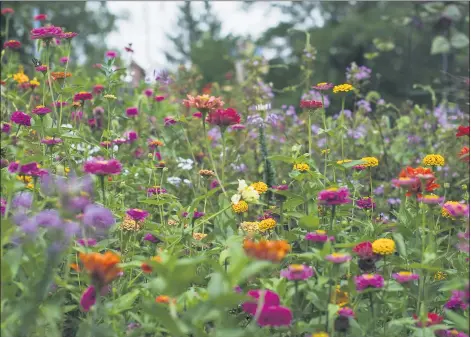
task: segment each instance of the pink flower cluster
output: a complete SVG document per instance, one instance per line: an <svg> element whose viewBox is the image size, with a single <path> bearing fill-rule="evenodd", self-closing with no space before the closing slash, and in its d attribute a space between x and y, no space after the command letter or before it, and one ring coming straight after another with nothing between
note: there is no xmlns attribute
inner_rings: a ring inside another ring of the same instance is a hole
<svg viewBox="0 0 471 337"><path fill-rule="evenodd" d="M347 188L343 187L341 188L331 188L321 191L318 195L318 203L321 205L330 205L330 206L350 203L351 201L349 198L349 191Z"/></svg>
<svg viewBox="0 0 471 337"><path fill-rule="evenodd" d="M287 269L285 269L281 270L280 275L280 276L289 280L305 280L312 277L314 274L314 270L312 267L304 265L299 265L295 264L293 265L289 265Z"/></svg>
<svg viewBox="0 0 471 337"><path fill-rule="evenodd" d="M325 231L321 230L317 230L314 232L310 232L306 234L305 239L309 241L315 242L319 242L323 243L327 241L333 241L336 239L332 236L328 236Z"/></svg>
<svg viewBox="0 0 471 337"><path fill-rule="evenodd" d="M83 168L85 172L98 175L103 175L118 174L121 172L122 166L120 162L116 159L106 160L100 157L98 157L86 162L85 163Z"/></svg>
<svg viewBox="0 0 471 337"><path fill-rule="evenodd" d="M290 326L293 317L290 309L280 305L280 301L279 297L275 292L268 290L250 290L247 294L256 301L248 301L242 304L243 311L253 316L259 313L257 323L261 326L268 326L272 327L283 326ZM259 304L262 306L257 313L257 311Z"/></svg>
<svg viewBox="0 0 471 337"><path fill-rule="evenodd" d="M62 38L62 36L63 32L61 28L52 25L50 26L46 26L38 28L32 29L30 33L30 38L34 40L35 39L50 39L54 38L58 39Z"/></svg>
<svg viewBox="0 0 471 337"><path fill-rule="evenodd" d="M378 274L362 274L362 275L354 277L354 281L356 286L356 291L360 291L364 290L368 288L380 288L384 287L384 280L382 276Z"/></svg>

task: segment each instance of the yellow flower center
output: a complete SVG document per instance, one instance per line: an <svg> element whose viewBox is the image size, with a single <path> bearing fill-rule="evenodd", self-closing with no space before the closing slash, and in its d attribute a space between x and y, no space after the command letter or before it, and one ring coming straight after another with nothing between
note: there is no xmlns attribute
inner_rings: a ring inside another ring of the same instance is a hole
<svg viewBox="0 0 471 337"><path fill-rule="evenodd" d="M367 280L370 280L374 278L374 275L372 274L366 274L368 275L364 275L363 278Z"/></svg>
<svg viewBox="0 0 471 337"><path fill-rule="evenodd" d="M326 234L326 231L322 230L316 230L316 233L322 235Z"/></svg>
<svg viewBox="0 0 471 337"><path fill-rule="evenodd" d="M403 271L398 273L400 276L410 276L413 274L410 272Z"/></svg>
<svg viewBox="0 0 471 337"><path fill-rule="evenodd" d="M304 270L304 266L300 264L293 264L289 266L292 271L299 272Z"/></svg>

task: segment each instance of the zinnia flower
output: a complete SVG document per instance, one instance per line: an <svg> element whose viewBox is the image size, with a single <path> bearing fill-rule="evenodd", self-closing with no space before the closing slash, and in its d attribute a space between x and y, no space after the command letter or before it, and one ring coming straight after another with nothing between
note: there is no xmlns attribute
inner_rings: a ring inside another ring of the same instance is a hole
<svg viewBox="0 0 471 337"><path fill-rule="evenodd" d="M463 204L459 202L455 201L448 201L443 205L442 210L442 216L452 218L464 217L468 217L469 215L469 205Z"/></svg>
<svg viewBox="0 0 471 337"><path fill-rule="evenodd" d="M372 209L376 208L376 203L370 198L372 197L365 197L356 201L356 205L361 209Z"/></svg>
<svg viewBox="0 0 471 337"><path fill-rule="evenodd" d="M157 237L150 233L148 233L144 236L143 240L146 241L148 241L153 243L156 244L160 242L161 242Z"/></svg>
<svg viewBox="0 0 471 337"><path fill-rule="evenodd" d="M130 107L126 109L126 114L128 117L132 117L137 116L139 112L138 113L138 108L136 107Z"/></svg>
<svg viewBox="0 0 471 337"><path fill-rule="evenodd" d="M96 284L103 286L107 285L111 282L116 278L117 278L122 271L118 266L120 262L120 257L112 252L109 251L104 254L96 253L80 253L79 257L84 267L89 273L93 280L95 285Z"/></svg>
<svg viewBox="0 0 471 337"><path fill-rule="evenodd" d="M411 272L402 271L404 272L394 273L392 274L392 278L393 278L399 283L405 283L419 279L419 275Z"/></svg>
<svg viewBox="0 0 471 337"><path fill-rule="evenodd" d="M293 166L293 170L301 172L306 172L310 170L309 165L305 163L298 163L300 164L296 164Z"/></svg>
<svg viewBox="0 0 471 337"><path fill-rule="evenodd" d="M443 320L444 318L441 316L435 313L428 313L427 316L426 326L430 326L440 324ZM422 327L423 326L421 321L419 320L417 315L414 314L413 317L416 321L417 319L417 323L416 323L418 327Z"/></svg>
<svg viewBox="0 0 471 337"><path fill-rule="evenodd" d="M91 308L96 302L96 292L94 286L89 286L83 293L80 300L80 305L82 308L84 312L88 312Z"/></svg>
<svg viewBox="0 0 471 337"><path fill-rule="evenodd" d="M379 162L377 158L375 157L364 157L360 159L366 163L362 165L364 166L367 167L375 167L379 165Z"/></svg>
<svg viewBox="0 0 471 337"><path fill-rule="evenodd" d="M349 254L341 253L333 253L331 254L326 256L325 258L326 260L336 264L339 264L347 262L351 260L352 258Z"/></svg>
<svg viewBox="0 0 471 337"><path fill-rule="evenodd" d="M469 163L470 159L470 149L468 147L464 146L463 146L458 155L460 161L467 162Z"/></svg>
<svg viewBox="0 0 471 337"><path fill-rule="evenodd" d="M232 204L232 208L235 213L243 213L248 211L248 205L246 201L242 200L241 200L236 203L234 203Z"/></svg>
<svg viewBox="0 0 471 337"><path fill-rule="evenodd" d="M66 32L62 33L60 37L63 39L70 40L78 35L78 33L74 32Z"/></svg>
<svg viewBox="0 0 471 337"><path fill-rule="evenodd" d="M45 14L40 14L36 15L32 18L36 21L43 21L47 19L47 15Z"/></svg>
<svg viewBox="0 0 471 337"><path fill-rule="evenodd" d="M256 182L250 185L260 194L262 194L264 193L268 190L268 186L263 182Z"/></svg>
<svg viewBox="0 0 471 337"><path fill-rule="evenodd" d="M423 160L423 164L427 166L444 166L445 164L445 160L443 156L436 154L432 154L425 156L425 158Z"/></svg>
<svg viewBox="0 0 471 337"><path fill-rule="evenodd" d="M255 242L249 239L246 239L243 244L243 248L248 256L261 260L266 260L274 262L280 262L290 250L291 248L287 242L283 240L272 241L268 241L263 239L259 242Z"/></svg>
<svg viewBox="0 0 471 337"><path fill-rule="evenodd" d="M470 126L461 126L463 125L459 126L456 135L456 137L468 136L469 138L470 134Z"/></svg>
<svg viewBox="0 0 471 337"><path fill-rule="evenodd" d="M237 111L231 108L226 109L218 109L210 112L206 120L210 124L219 126L223 129L227 128L228 126L240 123L241 118Z"/></svg>
<svg viewBox="0 0 471 337"><path fill-rule="evenodd" d="M126 214L130 216L134 221L141 221L145 219L149 214L147 211L135 208L134 208L126 211Z"/></svg>
<svg viewBox="0 0 471 337"><path fill-rule="evenodd" d="M321 191L318 195L318 203L321 205L339 205L349 203L352 201L349 198L349 192L347 188L343 187L344 188L331 188Z"/></svg>
<svg viewBox="0 0 471 337"><path fill-rule="evenodd" d="M319 91L324 91L329 90L334 87L332 83L322 82L312 87L312 88Z"/></svg>
<svg viewBox="0 0 471 337"><path fill-rule="evenodd" d="M41 140L41 143L44 144L51 146L53 146L59 144L63 142L62 139L58 138L55 138L47 136L45 138Z"/></svg>
<svg viewBox="0 0 471 337"><path fill-rule="evenodd" d="M51 77L55 80L62 80L66 78L70 77L73 75L69 72L51 72Z"/></svg>
<svg viewBox="0 0 471 337"><path fill-rule="evenodd" d="M121 164L117 159L105 160L101 157L97 157L90 160L85 163L83 168L85 172L98 175L102 175L119 174L122 168Z"/></svg>
<svg viewBox="0 0 471 337"><path fill-rule="evenodd" d="M279 297L276 293L269 290L250 290L247 294L255 300L244 302L242 306L243 311L253 316L257 315L257 309L259 309L259 302L262 303L257 322L261 326L285 326L291 324L292 316L291 310L280 305Z"/></svg>
<svg viewBox="0 0 471 337"><path fill-rule="evenodd" d="M187 95L187 99L183 101L183 105L184 105L189 108L193 107L199 110L203 110L203 111L207 112L214 109L219 109L223 107L224 103L219 97L217 97L206 95L199 95L195 97L191 96L192 95Z"/></svg>
<svg viewBox="0 0 471 337"><path fill-rule="evenodd" d="M21 42L20 42L16 40L8 40L10 41L6 41L3 46L4 48L15 49L19 49L21 46Z"/></svg>
<svg viewBox="0 0 471 337"><path fill-rule="evenodd" d="M79 244L81 246L87 246L92 247L96 245L97 243L96 239L88 238L83 238L85 239L81 239L77 240L77 244Z"/></svg>
<svg viewBox="0 0 471 337"><path fill-rule="evenodd" d="M314 100L301 100L300 102L300 106L301 108L312 109L318 109L323 107L323 106L322 102Z"/></svg>
<svg viewBox="0 0 471 337"><path fill-rule="evenodd" d="M315 230L317 231L307 233L305 237L306 240L314 242L319 242L323 243L329 240L329 241L333 241L336 239L332 236L328 236L324 230Z"/></svg>
<svg viewBox="0 0 471 337"><path fill-rule="evenodd" d="M43 105L39 105L32 109L32 113L41 116L43 116L51 112L51 109L48 108Z"/></svg>
<svg viewBox="0 0 471 337"><path fill-rule="evenodd" d="M259 233L259 222L251 222L245 221L240 224L240 229L245 232L249 234Z"/></svg>
<svg viewBox="0 0 471 337"><path fill-rule="evenodd" d="M1 127L1 131L2 133L6 133L6 134L10 133L11 129L11 125L10 123L2 122Z"/></svg>
<svg viewBox="0 0 471 337"><path fill-rule="evenodd" d="M105 56L106 57L112 59L117 57L118 53L116 51L108 50L110 51L106 51Z"/></svg>
<svg viewBox="0 0 471 337"><path fill-rule="evenodd" d="M272 218L268 218L261 220L259 223L259 230L262 234L263 233L267 231L276 227L277 222Z"/></svg>
<svg viewBox="0 0 471 337"><path fill-rule="evenodd" d="M173 118L175 117L169 116L168 116L164 118L164 126L168 126L176 124L178 122Z"/></svg>
<svg viewBox="0 0 471 337"><path fill-rule="evenodd" d="M30 38L34 40L35 39L44 39L49 41L53 38L60 39L62 36L63 30L59 27L54 26L50 25L52 26L46 26L38 28L32 29L30 33Z"/></svg>
<svg viewBox="0 0 471 337"><path fill-rule="evenodd" d="M361 291L368 288L382 288L384 285L384 280L382 276L377 274L361 274L363 275L354 277L354 281L356 286L356 291Z"/></svg>
<svg viewBox="0 0 471 337"><path fill-rule="evenodd" d="M147 191L148 196L154 195L158 195L167 193L167 191L166 189L159 186L155 186L148 188Z"/></svg>
<svg viewBox="0 0 471 337"><path fill-rule="evenodd" d="M444 198L445 197L440 197L434 194L429 194L431 195L422 195L422 196L417 198L418 201L427 204L440 204L443 202Z"/></svg>
<svg viewBox="0 0 471 337"><path fill-rule="evenodd" d="M149 88L148 88L146 89L145 89L143 93L144 93L145 96L150 97L153 95L153 89Z"/></svg>
<svg viewBox="0 0 471 337"><path fill-rule="evenodd" d="M363 259L370 258L373 256L373 250L371 242L367 241L356 245L352 250L355 253L361 258Z"/></svg>
<svg viewBox="0 0 471 337"><path fill-rule="evenodd" d="M14 123L18 125L27 126L31 126L31 116L21 111L14 111L12 115L10 120Z"/></svg>
<svg viewBox="0 0 471 337"><path fill-rule="evenodd" d="M431 192L440 187L441 186L435 183L435 177L432 170L430 168L416 167L418 168L407 167L406 169L402 170L400 174L399 179L394 179L392 183L396 186L402 187L403 186L408 188L407 196L414 194L421 197L422 189L422 184L421 179L425 180L424 181L425 192Z"/></svg>
<svg viewBox="0 0 471 337"><path fill-rule="evenodd" d="M467 293L464 291L457 290L453 290L452 295L448 301L446 302L445 307L446 309L455 310L466 310L469 306L469 292Z"/></svg>
<svg viewBox="0 0 471 337"><path fill-rule="evenodd" d="M73 100L76 101L80 101L91 100L93 97L91 93L89 92L80 92L76 94L75 93Z"/></svg>
<svg viewBox="0 0 471 337"><path fill-rule="evenodd" d="M393 240L385 238L380 238L382 239L375 240L372 244L372 248L374 253L380 255L390 255L394 253L395 251L395 243Z"/></svg>
<svg viewBox="0 0 471 337"><path fill-rule="evenodd" d="M160 102L164 100L165 98L165 96L160 96L158 95L154 97L154 99L156 102Z"/></svg>
<svg viewBox="0 0 471 337"><path fill-rule="evenodd" d="M354 88L351 84L340 84L342 85L337 85L333 87L333 92L335 93L344 92L346 93L351 91L355 89Z"/></svg>
<svg viewBox="0 0 471 337"><path fill-rule="evenodd" d="M1 10L1 14L3 15L12 14L14 13L14 10L11 8L2 8Z"/></svg>
<svg viewBox="0 0 471 337"><path fill-rule="evenodd" d="M312 267L303 265L295 264L291 264L293 265L289 265L287 269L283 269L280 273L280 277L283 277L289 280L305 280L312 277L314 275L314 271Z"/></svg>

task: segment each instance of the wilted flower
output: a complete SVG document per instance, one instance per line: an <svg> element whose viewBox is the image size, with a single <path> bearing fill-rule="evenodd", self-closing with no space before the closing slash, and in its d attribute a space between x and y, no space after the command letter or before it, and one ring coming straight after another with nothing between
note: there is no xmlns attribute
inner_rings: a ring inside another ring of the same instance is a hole
<svg viewBox="0 0 471 337"><path fill-rule="evenodd" d="M213 96L205 95L199 95L195 97L191 96L192 95L187 95L187 99L183 101L183 104L187 107L193 107L199 110L205 110L207 111L215 109L221 109L224 104L224 103L218 96L217 98Z"/></svg>

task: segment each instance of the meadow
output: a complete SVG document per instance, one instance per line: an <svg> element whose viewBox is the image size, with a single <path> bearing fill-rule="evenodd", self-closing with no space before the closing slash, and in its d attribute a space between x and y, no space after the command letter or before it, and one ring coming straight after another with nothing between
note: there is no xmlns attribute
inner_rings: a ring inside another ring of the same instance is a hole
<svg viewBox="0 0 471 337"><path fill-rule="evenodd" d="M368 85L376 70L353 62L345 71L344 83L333 83L310 72L297 106L272 104L278 92L262 80L269 66L264 59L248 51L240 58L247 75L239 82L232 72L225 75L225 82L202 87L198 83L199 74L194 68L182 66L175 72L158 69L149 81L141 80L137 86L126 80L133 51L132 46L106 52L105 61L97 60L91 76L71 61L76 33L50 23L30 31L30 48L40 50L40 58L22 64L17 51L26 47L9 31L1 53L1 289L2 335L6 337L145 337L237 337L252 336L305 337L468 337L469 333L469 109L466 101L452 102L436 94L432 83L414 86L427 94L426 104L407 100L398 105L387 101ZM313 65L308 37L305 56L299 61L304 70ZM458 83L463 93L469 92L469 78ZM3 20L17 14L3 7Z"/></svg>

